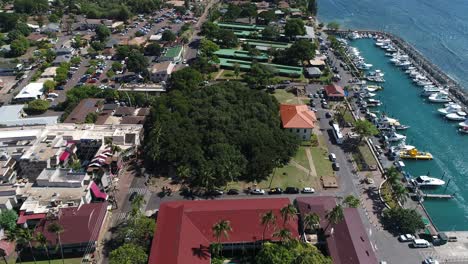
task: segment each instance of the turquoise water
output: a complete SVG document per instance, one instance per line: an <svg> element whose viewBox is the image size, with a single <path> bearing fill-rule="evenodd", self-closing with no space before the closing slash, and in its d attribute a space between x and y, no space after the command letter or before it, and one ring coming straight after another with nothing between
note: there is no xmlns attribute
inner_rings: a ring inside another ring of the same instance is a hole
<svg viewBox="0 0 468 264"><path fill-rule="evenodd" d="M468 2L464 0L319 0L319 18L323 21L339 21L345 28L383 30L398 34L424 54L430 60L438 65L448 74L459 81L468 90Z"/></svg>
<svg viewBox="0 0 468 264"><path fill-rule="evenodd" d="M437 113L437 109L443 107L443 104L431 104L427 102L420 96L421 88L413 84L409 76L389 62L389 58L384 56L384 51L374 45L374 40L368 39L354 40L351 45L357 47L367 62L374 65L372 69L381 69L385 75L384 90L379 92L377 96L383 103L379 110L385 112L389 115L400 120L400 123L412 126L403 133L407 135L407 144L416 146L419 150L431 152L435 159L431 161L404 161L407 166L406 170L414 176L424 175L428 172L435 177L442 177L445 171L444 181L450 180L446 193L456 193L456 198L452 200L434 201L426 201L425 206L438 228L445 231L452 230L468 230L468 176L468 136L457 133L458 122L450 122ZM445 186L433 191L439 193L444 193Z"/></svg>

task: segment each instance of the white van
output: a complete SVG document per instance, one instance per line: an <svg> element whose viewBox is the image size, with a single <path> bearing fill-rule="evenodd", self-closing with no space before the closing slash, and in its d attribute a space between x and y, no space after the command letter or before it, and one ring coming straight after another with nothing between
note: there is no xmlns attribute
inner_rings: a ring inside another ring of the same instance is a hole
<svg viewBox="0 0 468 264"><path fill-rule="evenodd" d="M48 93L48 97L54 98L58 98L56 97L60 96L56 93Z"/></svg>
<svg viewBox="0 0 468 264"><path fill-rule="evenodd" d="M412 246L415 248L426 248L430 247L430 243L426 240L422 239L416 239L414 240L413 241Z"/></svg>

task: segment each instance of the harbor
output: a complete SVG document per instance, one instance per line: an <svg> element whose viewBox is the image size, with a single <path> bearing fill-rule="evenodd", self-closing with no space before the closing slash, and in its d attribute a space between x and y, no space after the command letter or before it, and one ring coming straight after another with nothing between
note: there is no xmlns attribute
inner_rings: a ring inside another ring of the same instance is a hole
<svg viewBox="0 0 468 264"><path fill-rule="evenodd" d="M443 188L433 188L422 191L418 188L413 194L415 200L421 202L422 208L437 230L445 231L456 230L468 230L467 211L465 202L468 198L467 194L460 191L467 187L464 179L468 172L467 165L464 158L468 153L467 149L468 143L467 137L458 131L458 122L451 122L448 115L445 119L441 112L449 106L438 102L438 98L430 98L431 94L422 96L425 91L436 87L440 87L447 91L447 96L452 103L460 105L462 110L466 110L467 96L465 91L453 80L442 72L434 65L425 60L422 55L402 40L394 36L375 31L352 31L364 37L354 38L349 38L351 31L342 31L337 34L348 39L348 46L355 49L365 61L353 66L362 70L365 74L359 76L361 80L367 80L366 87L372 86L366 90L362 87L357 90L360 94L360 106L365 106L367 117L374 121L382 119L389 120L395 120L401 129L397 131L388 130L384 127L380 126L389 148L397 149L398 160L404 160L404 170L416 177L422 175L441 175L446 178L447 182ZM378 42L384 40L392 44L405 59L396 65L396 60L392 61L390 55L379 47ZM415 80L414 76L410 76L410 71L418 71L424 78ZM447 220L446 214L454 216ZM383 89L374 89L380 85Z"/></svg>

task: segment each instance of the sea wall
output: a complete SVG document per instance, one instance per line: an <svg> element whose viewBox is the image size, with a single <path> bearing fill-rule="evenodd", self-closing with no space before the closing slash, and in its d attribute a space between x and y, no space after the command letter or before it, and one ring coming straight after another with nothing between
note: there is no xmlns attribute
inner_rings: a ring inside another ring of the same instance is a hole
<svg viewBox="0 0 468 264"><path fill-rule="evenodd" d="M391 39L393 43L394 43L413 60L413 62L416 66L425 71L430 79L434 82L442 86L445 86L449 88L449 91L452 97L457 100L461 103L468 107L468 91L462 88L460 84L449 76L444 72L437 66L424 57L418 50L401 38L393 34L386 32L381 31L363 30L349 30L343 31L327 31L327 33L332 34L343 36L347 36L351 32L357 32L360 34L369 34L381 36L381 37Z"/></svg>

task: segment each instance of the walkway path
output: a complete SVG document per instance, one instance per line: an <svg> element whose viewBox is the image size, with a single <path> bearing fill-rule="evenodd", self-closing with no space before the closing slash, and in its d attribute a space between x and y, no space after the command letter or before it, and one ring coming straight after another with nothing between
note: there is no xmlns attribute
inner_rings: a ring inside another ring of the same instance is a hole
<svg viewBox="0 0 468 264"><path fill-rule="evenodd" d="M309 169L306 168L301 165L295 161L293 160L290 161L291 165L292 165L298 169L308 174L310 173Z"/></svg>
<svg viewBox="0 0 468 264"><path fill-rule="evenodd" d="M315 177L317 176L317 172L315 168L315 166L313 162L312 155L310 150L311 149L307 147L306 149L305 147L305 151L308 159L310 170L310 174Z"/></svg>

